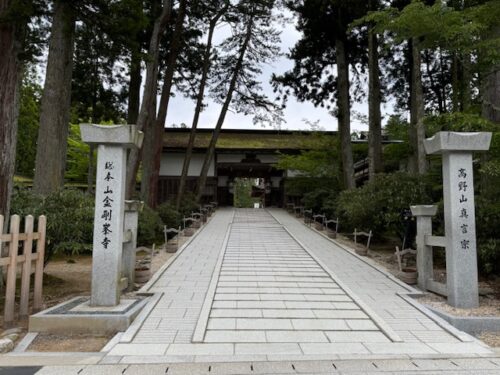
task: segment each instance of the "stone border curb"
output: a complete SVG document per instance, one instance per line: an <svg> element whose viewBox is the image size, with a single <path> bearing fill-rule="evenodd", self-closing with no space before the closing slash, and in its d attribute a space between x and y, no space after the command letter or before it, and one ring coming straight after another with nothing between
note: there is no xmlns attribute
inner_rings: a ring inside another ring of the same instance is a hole
<svg viewBox="0 0 500 375"><path fill-rule="evenodd" d="M148 292L151 287L160 279L163 274L173 263L194 240L207 226L211 220L211 217L205 225L196 231L193 236L190 237L177 251L172 257L168 259L165 263L151 278L148 282L137 291L137 293L143 293Z"/></svg>
<svg viewBox="0 0 500 375"><path fill-rule="evenodd" d="M27 332L27 333L24 337L13 350L12 353L24 353L26 350L31 344L37 336L39 332Z"/></svg>
<svg viewBox="0 0 500 375"><path fill-rule="evenodd" d="M398 334L381 318L350 289L344 283L340 281L334 273L314 254L302 243L283 225L283 229L316 261L319 265L339 286L346 294L350 296L353 300L370 318L381 331L393 342L404 342Z"/></svg>
<svg viewBox="0 0 500 375"><path fill-rule="evenodd" d="M192 340L193 343L202 343L204 340L206 330L213 302L219 280L220 272L227 247L232 227L232 219L231 222L228 226L222 246L212 276L205 298L193 335Z"/></svg>
<svg viewBox="0 0 500 375"><path fill-rule="evenodd" d="M467 333L471 335L478 334L484 331L491 331L500 332L500 317L482 316L465 317L455 316L439 310L435 308L428 305L423 305L430 311L454 327L459 330Z"/></svg>
<svg viewBox="0 0 500 375"><path fill-rule="evenodd" d="M355 257L369 266L381 273L392 281L396 283L400 286L407 290L412 294L418 294L423 296L425 293L403 282L386 270L382 269L380 265L372 263L372 261L365 257L361 256L357 254L350 248L344 245L329 237L325 234L310 227L296 218L292 217L300 223L307 228L320 235L351 255ZM274 216L270 211L270 213L274 218Z"/></svg>
<svg viewBox="0 0 500 375"><path fill-rule="evenodd" d="M439 326L452 335L458 339L463 342L474 342L481 343L484 347L484 344L472 336L457 329L436 314L432 311L426 306L421 304L412 298L420 295L403 294L397 293L401 298L427 316L432 320Z"/></svg>
<svg viewBox="0 0 500 375"><path fill-rule="evenodd" d="M150 301L148 301L141 311L128 328L121 336L119 342L122 343L130 343L133 339L139 330L142 326L145 320L152 310L160 300L164 292L159 292L161 293L156 293L152 295ZM108 345L113 339L104 347L107 347Z"/></svg>

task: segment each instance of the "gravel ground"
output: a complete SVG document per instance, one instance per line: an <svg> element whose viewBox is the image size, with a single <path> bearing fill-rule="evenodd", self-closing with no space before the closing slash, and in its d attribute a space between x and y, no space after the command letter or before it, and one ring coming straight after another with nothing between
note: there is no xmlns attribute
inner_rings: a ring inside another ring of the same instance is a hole
<svg viewBox="0 0 500 375"><path fill-rule="evenodd" d="M65 336L45 334L39 334L28 348L27 352L99 352L113 336L100 337L85 335L77 335Z"/></svg>
<svg viewBox="0 0 500 375"><path fill-rule="evenodd" d="M455 316L463 317L480 316L487 316L500 317L500 300L489 297L480 297L480 305L478 308L470 309L462 309L453 307L448 305L445 298L440 296L429 293L427 296L418 299L419 302L430 306Z"/></svg>
<svg viewBox="0 0 500 375"><path fill-rule="evenodd" d="M492 347L500 348L500 333L486 332L480 335L479 339L484 342L488 345Z"/></svg>
<svg viewBox="0 0 500 375"><path fill-rule="evenodd" d="M50 307L54 305L78 295L90 295L92 259L90 256L82 256L69 259L58 259L50 262L46 268L45 272L44 289L44 300L46 307ZM113 336L107 336L101 337L89 335L61 335L39 334L28 348L28 351L35 352L96 352L101 350ZM153 274L161 268L174 254L166 253L162 246L158 247L153 258L151 268ZM138 254L138 258L150 255L151 249L145 249L148 250ZM189 239L185 237L180 237L179 247Z"/></svg>

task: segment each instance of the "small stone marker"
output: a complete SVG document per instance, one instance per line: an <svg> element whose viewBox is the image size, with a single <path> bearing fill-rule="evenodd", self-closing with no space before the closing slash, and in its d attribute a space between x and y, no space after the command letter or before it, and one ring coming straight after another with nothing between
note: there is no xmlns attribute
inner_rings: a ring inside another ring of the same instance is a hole
<svg viewBox="0 0 500 375"><path fill-rule="evenodd" d="M93 245L92 279L91 298L90 302L91 306L117 306L120 302L120 286L122 262L122 252L124 236L124 218L127 148L138 147L142 144L143 134L132 125L105 126L86 124L80 125L82 140L87 143L98 145L97 152L96 196Z"/></svg>
<svg viewBox="0 0 500 375"><path fill-rule="evenodd" d="M436 215L437 211L437 206L433 205L421 205L419 206L411 206L412 215L416 217L417 225L417 234L416 238L417 248L417 263L418 279L417 284L421 289L426 290L427 288L428 280L434 278L433 273L433 257L432 246L427 245L425 242L425 235L432 235L432 217Z"/></svg>
<svg viewBox="0 0 500 375"><path fill-rule="evenodd" d="M140 201L125 201L124 231L126 235L128 232L130 236L129 241L123 243L122 264L122 276L128 280L127 291L131 292L134 288L135 276L136 254L138 230L138 220L139 214L143 209L144 203Z"/></svg>
<svg viewBox="0 0 500 375"><path fill-rule="evenodd" d="M448 303L454 307L463 308L473 308L478 306L478 280L475 217L475 213L472 158L475 151L487 151L490 146L492 133L478 133L439 132L433 137L424 141L427 154L443 154L443 183L445 230Z"/></svg>

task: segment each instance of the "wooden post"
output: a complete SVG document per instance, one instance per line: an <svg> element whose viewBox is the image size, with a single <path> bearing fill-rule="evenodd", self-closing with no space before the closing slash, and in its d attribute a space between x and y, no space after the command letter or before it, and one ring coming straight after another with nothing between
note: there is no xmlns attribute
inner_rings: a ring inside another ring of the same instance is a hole
<svg viewBox="0 0 500 375"><path fill-rule="evenodd" d="M2 237L3 233L4 217L3 215L0 215L0 259L3 254L2 253L3 248Z"/></svg>
<svg viewBox="0 0 500 375"><path fill-rule="evenodd" d="M20 319L27 318L29 314L29 302L30 280L32 260L33 231L33 216L30 215L25 218L25 229L26 239L24 242L23 252L24 258L24 263L22 269L21 287L20 308Z"/></svg>
<svg viewBox="0 0 500 375"><path fill-rule="evenodd" d="M33 311L34 313L39 312L42 308L43 301L42 296L43 277L44 265L45 242L46 238L46 216L41 215L38 220L38 229L37 252L37 258L35 268L34 290Z"/></svg>
<svg viewBox="0 0 500 375"><path fill-rule="evenodd" d="M15 295L16 291L16 280L17 260L18 250L19 234L20 218L17 214L11 217L10 232L11 239L9 245L9 250L10 264L8 265L5 302L4 321L4 328L9 328L12 326L14 319Z"/></svg>

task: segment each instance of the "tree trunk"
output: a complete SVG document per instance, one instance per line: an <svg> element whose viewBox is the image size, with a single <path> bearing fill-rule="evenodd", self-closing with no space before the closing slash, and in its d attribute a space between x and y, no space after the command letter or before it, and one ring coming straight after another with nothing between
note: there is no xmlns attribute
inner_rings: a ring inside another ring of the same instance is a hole
<svg viewBox="0 0 500 375"><path fill-rule="evenodd" d="M458 52L454 52L452 56L452 69L451 67L452 73L452 107L454 112L458 112L461 110L460 101L460 92L459 69L459 63Z"/></svg>
<svg viewBox="0 0 500 375"><path fill-rule="evenodd" d="M171 17L172 0L163 0L162 12L155 22L149 45L147 62L146 63L146 75L143 98L137 122L137 128L142 131L151 115L155 120L156 112L156 107L152 112L152 103L156 100L158 84L158 70L160 49L159 45L161 37ZM126 195L129 200L135 195L136 178L139 167L140 156L141 150L136 149L132 149L129 153L127 165L127 178Z"/></svg>
<svg viewBox="0 0 500 375"><path fill-rule="evenodd" d="M206 84L211 63L212 42L215 28L219 20L229 7L225 6L210 22L207 43L204 55L202 75L200 83L194 115L185 157L183 167L179 184L179 188L176 200L176 209L179 210L183 196L190 165L195 138L200 115L202 110Z"/></svg>
<svg viewBox="0 0 500 375"><path fill-rule="evenodd" d="M59 0L55 5L49 49L47 68L44 89L41 101L40 125L38 135L37 151L35 167L34 188L35 192L45 195L63 188L64 183L64 176L66 161L67 141L69 130L69 122L71 102L71 90L73 63L75 20L75 15L70 2Z"/></svg>
<svg viewBox="0 0 500 375"><path fill-rule="evenodd" d="M253 15L250 19L247 27L245 39L239 52L239 56L234 69L225 100L223 105L207 151L205 157L196 191L196 198L198 202L201 200L205 187L209 168L213 158L216 144L228 110L232 100L232 97L236 88L238 78L242 69L245 55L251 38L254 24Z"/></svg>
<svg viewBox="0 0 500 375"><path fill-rule="evenodd" d="M371 181L374 178L376 174L383 171L382 158L382 143L381 104L381 94L379 60L378 47L378 37L371 29L368 36L369 40L369 83L369 135L368 139L369 143L369 176Z"/></svg>
<svg viewBox="0 0 500 375"><path fill-rule="evenodd" d="M337 39L336 42L337 68L338 72L338 113L338 124L340 136L340 144L342 160L342 164L344 177L344 184L346 189L351 189L355 188L354 172L352 151L350 125L350 108L349 65L347 59L347 54L345 48L345 41L341 39Z"/></svg>
<svg viewBox="0 0 500 375"><path fill-rule="evenodd" d="M413 154L414 160L415 163L411 172L417 174L422 174L426 173L427 169L426 153L424 147L425 132L424 119L425 114L423 93L421 71L421 58L418 40L412 39L412 58L411 62L412 67L411 92L411 107L410 132L409 136L410 142L410 147Z"/></svg>
<svg viewBox="0 0 500 375"><path fill-rule="evenodd" d="M94 144L90 144L89 146L88 161L88 166L87 187L87 194L91 195L92 194L94 193L94 180L95 182L94 173L95 169L94 160L94 148L95 150Z"/></svg>
<svg viewBox="0 0 500 375"><path fill-rule="evenodd" d="M151 164L151 168L144 168L141 183L141 190L143 193L143 197L150 207L155 208L158 203L158 184L163 146L163 140L164 130L173 83L173 80L182 43L184 28L184 22L186 14L186 0L181 0L179 4L179 8L175 25L175 29L172 38L171 50L169 55L167 67L165 73L162 93L157 118L151 130L149 137L153 137L151 142L152 148L143 150L143 166L147 163ZM148 170L148 174L144 173ZM145 134L146 138L149 135Z"/></svg>
<svg viewBox="0 0 500 375"><path fill-rule="evenodd" d="M149 178L144 177L149 176L153 173L152 172L153 165L146 155L148 155L148 150L152 150L154 146L155 142L154 136L155 134L155 123L156 117L151 116L148 118L148 122L143 129L145 135L140 159L142 160L141 181L141 199L145 199L147 197L149 186L146 182L149 182ZM157 106L157 98L155 98L151 103L150 113L155 113ZM151 151L149 151L149 155L151 155ZM150 203L146 201L148 204Z"/></svg>
<svg viewBox="0 0 500 375"><path fill-rule="evenodd" d="M482 113L483 117L496 124L500 124L500 64L492 66L482 75ZM500 37L500 27L497 27L494 31L492 37L496 38Z"/></svg>
<svg viewBox="0 0 500 375"><path fill-rule="evenodd" d="M10 201L14 177L18 120L19 110L19 101L21 74L22 68L19 59L20 48L21 49L18 32L15 23L0 23L0 68L0 182L0 214L5 217L5 227L8 226L10 210ZM12 3L8 0L0 0L0 17L2 17L7 9Z"/></svg>
<svg viewBox="0 0 500 375"><path fill-rule="evenodd" d="M438 108L439 113L441 114L445 113L444 100L443 102L441 87L437 85L434 77L434 73L432 69L431 68L431 58L429 50L426 50L424 55L427 74L429 77L430 84L432 91L434 91L437 100Z"/></svg>
<svg viewBox="0 0 500 375"><path fill-rule="evenodd" d="M136 124L139 116L140 102L140 93L142 81L141 60L140 51L133 51L132 54L130 69L130 75L129 90L128 101L127 124Z"/></svg>

